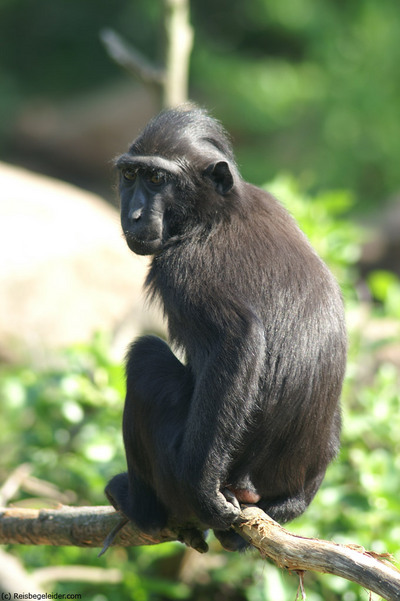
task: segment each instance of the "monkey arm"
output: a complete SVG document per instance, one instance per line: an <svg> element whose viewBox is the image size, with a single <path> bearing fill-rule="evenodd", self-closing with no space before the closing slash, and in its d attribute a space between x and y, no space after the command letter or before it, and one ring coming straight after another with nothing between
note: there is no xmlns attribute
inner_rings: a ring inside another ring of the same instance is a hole
<svg viewBox="0 0 400 601"><path fill-rule="evenodd" d="M231 459L243 441L249 423L254 415L256 400L259 395L259 381L264 369L265 345L264 333L259 321L247 312L245 319L243 313L237 316L236 322L230 324L229 332L220 332L217 338L218 342L213 347L196 378L196 384L193 394L177 462L177 480L202 519L210 526L218 528L228 527L238 514L238 507L228 501L222 490L227 483Z"/></svg>

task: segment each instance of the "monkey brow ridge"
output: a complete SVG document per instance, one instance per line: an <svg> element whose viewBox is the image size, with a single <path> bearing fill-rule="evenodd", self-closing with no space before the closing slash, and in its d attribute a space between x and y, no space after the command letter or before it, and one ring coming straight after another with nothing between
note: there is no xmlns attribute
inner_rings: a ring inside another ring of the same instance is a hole
<svg viewBox="0 0 400 601"><path fill-rule="evenodd" d="M126 153L119 157L116 161L117 168L141 167L147 169L165 171L175 175L182 173L182 165L178 162L170 160L160 156L133 155L129 153Z"/></svg>

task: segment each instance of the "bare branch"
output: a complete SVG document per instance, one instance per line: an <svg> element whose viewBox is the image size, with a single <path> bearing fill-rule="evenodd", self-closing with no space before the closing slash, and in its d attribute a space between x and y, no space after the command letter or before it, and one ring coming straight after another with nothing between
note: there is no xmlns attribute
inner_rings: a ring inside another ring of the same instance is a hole
<svg viewBox="0 0 400 601"><path fill-rule="evenodd" d="M166 58L166 74L165 83L163 89L163 107L174 107L187 101L188 97L188 83L189 63L193 42L194 33L189 20L189 0L164 0L165 14L165 18L164 23L166 34L165 54Z"/></svg>
<svg viewBox="0 0 400 601"><path fill-rule="evenodd" d="M35 569L33 573L34 581L41 586L48 587L49 584L69 581L74 582L107 583L120 583L123 579L123 575L122 571L116 568L107 569L82 565L73 565L69 566L53 566Z"/></svg>
<svg viewBox="0 0 400 601"><path fill-rule="evenodd" d="M165 43L163 52L165 63L165 69L157 67L137 50L126 42L121 36L111 29L105 29L100 32L100 38L112 59L139 79L142 83L155 87L162 100L162 107L167 108L173 107L188 101L188 81L189 63L193 42L193 29L190 24L189 15L189 0L163 0L164 12Z"/></svg>
<svg viewBox="0 0 400 601"><path fill-rule="evenodd" d="M288 532L257 507L248 507L241 513L245 521L239 527L240 534L259 550L262 555L267 557L273 561L280 567L296 572L311 571L333 574L354 582L390 601L400 601L400 571L387 561L388 555L380 555L369 552L359 546L349 546L318 539L313 539L301 537Z"/></svg>
<svg viewBox="0 0 400 601"><path fill-rule="evenodd" d="M154 85L161 87L164 85L166 76L164 69L155 66L136 49L128 44L121 36L111 29L105 29L100 32L100 37L109 54L114 61L134 75L141 81L148 85Z"/></svg>
<svg viewBox="0 0 400 601"><path fill-rule="evenodd" d="M107 536L119 523L122 516L109 506L89 507L74 507L62 506L58 509L44 509L4 508L0 509L0 543L65 546L94 547L102 547ZM161 532L158 537L151 537L138 530L130 521L120 532L112 544L120 546L135 546L156 544L177 539L172 531Z"/></svg>
<svg viewBox="0 0 400 601"><path fill-rule="evenodd" d="M45 592L37 582L32 574L28 574L25 570L21 561L17 558L6 552L2 549L0 549L0 597L3 599L7 599L12 597L3 594L13 590L14 598L18 598L18 594L22 594L26 591L30 591L32 594L36 594L38 599L43 597L38 595L43 595Z"/></svg>
<svg viewBox="0 0 400 601"><path fill-rule="evenodd" d="M26 463L18 466L11 474L0 488L0 505L6 505L10 499L12 499L21 486L24 481L29 475L31 471L31 466Z"/></svg>
<svg viewBox="0 0 400 601"><path fill-rule="evenodd" d="M242 512L242 523L234 527L241 535L260 551L261 555L274 561L279 567L295 572L313 571L333 574L352 581L390 601L398 601L400 597L400 571L387 561L388 555L373 554L358 546L348 546L322 540L305 538L290 533L256 507L245 507ZM15 508L0 509L0 543L47 545L70 545L92 547L102 547L107 535L121 523L121 515L109 506L100 507L62 507L56 510L31 510ZM156 544L174 540L182 540L182 528L164 529L155 536L150 536L138 530L130 521L116 535L110 544L121 546L132 546ZM185 539L190 545L191 540L189 534Z"/></svg>

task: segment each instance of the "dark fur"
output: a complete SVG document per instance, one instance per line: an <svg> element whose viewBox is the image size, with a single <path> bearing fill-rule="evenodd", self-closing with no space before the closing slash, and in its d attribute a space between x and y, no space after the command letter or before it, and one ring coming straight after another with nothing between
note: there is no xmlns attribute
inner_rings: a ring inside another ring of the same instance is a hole
<svg viewBox="0 0 400 601"><path fill-rule="evenodd" d="M312 500L339 445L340 421L339 399L345 366L346 340L341 294L335 281L286 210L270 194L241 180L229 142L221 126L203 111L180 109L165 112L155 118L117 163L122 173L120 184L122 224L129 247L141 254L154 254L146 285L150 298L161 301L167 318L171 343L185 353L185 363L179 362L166 343L153 336L141 338L132 345L127 360L127 392L123 424L128 473L117 475L106 488L111 501L146 532L165 525L169 515L184 521L195 517L203 526L213 528L226 548L240 548L240 537L228 530L239 514L238 504L230 491L244 491L243 498L261 498L257 504L280 523L299 516ZM150 192L147 183L140 189L124 181L123 173L131 166L154 171L162 164L170 173L161 188ZM134 223L128 214L140 200L142 214Z"/></svg>

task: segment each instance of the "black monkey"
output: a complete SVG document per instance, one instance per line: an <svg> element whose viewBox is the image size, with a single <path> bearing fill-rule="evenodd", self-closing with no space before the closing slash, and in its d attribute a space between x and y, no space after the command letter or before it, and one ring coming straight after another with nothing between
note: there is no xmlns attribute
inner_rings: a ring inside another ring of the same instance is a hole
<svg viewBox="0 0 400 601"><path fill-rule="evenodd" d="M127 356L127 391L123 421L123 432L128 472L113 477L105 491L112 503L146 532L165 526L171 515L183 521L195 518L203 528L212 528L226 549L240 549L245 542L230 528L239 515L240 503L255 503L277 521L287 522L304 512L321 484L327 466L338 450L341 419L339 401L346 360L346 337L341 296L336 282L287 211L270 194L241 180L228 138L220 124L201 109L183 107L163 112L151 121L116 164L120 173L121 222L127 245L136 254L154 255L146 282L149 298L161 301L167 320L171 343L185 355L182 363L163 340L149 335L134 342Z"/></svg>

